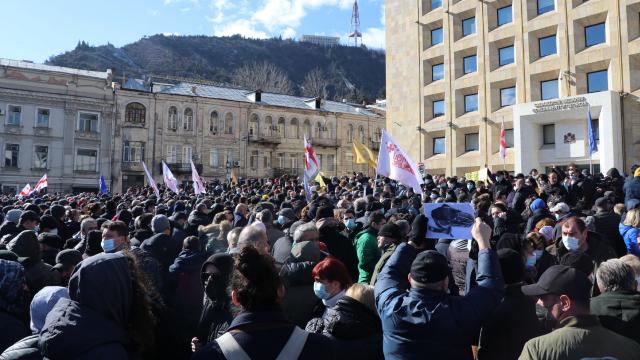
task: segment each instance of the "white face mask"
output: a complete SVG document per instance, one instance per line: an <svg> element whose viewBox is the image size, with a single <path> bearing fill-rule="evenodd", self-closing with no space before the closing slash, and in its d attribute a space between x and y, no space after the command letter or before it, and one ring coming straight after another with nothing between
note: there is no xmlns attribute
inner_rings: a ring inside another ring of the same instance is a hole
<svg viewBox="0 0 640 360"><path fill-rule="evenodd" d="M570 251L576 251L579 249L580 245L579 241L577 238L569 236L563 236L562 239L563 244L566 249Z"/></svg>

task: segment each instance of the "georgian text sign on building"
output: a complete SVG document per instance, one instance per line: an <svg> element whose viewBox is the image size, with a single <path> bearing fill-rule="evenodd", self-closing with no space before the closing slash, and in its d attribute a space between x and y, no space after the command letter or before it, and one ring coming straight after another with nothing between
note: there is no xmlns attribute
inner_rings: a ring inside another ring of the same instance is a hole
<svg viewBox="0 0 640 360"><path fill-rule="evenodd" d="M589 105L585 97L576 97L574 98L560 99L556 100L546 101L534 103L533 113L537 113L555 111L568 110L578 108L586 107Z"/></svg>

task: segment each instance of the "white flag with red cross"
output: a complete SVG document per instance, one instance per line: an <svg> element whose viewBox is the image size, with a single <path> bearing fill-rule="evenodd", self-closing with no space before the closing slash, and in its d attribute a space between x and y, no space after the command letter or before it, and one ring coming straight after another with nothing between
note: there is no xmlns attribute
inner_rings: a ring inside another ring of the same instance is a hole
<svg viewBox="0 0 640 360"><path fill-rule="evenodd" d="M393 179L407 186L413 188L414 192L420 194L422 193L421 185L423 182L421 175L417 166L410 158L397 144L386 131L383 130L378 158L377 169L377 174Z"/></svg>

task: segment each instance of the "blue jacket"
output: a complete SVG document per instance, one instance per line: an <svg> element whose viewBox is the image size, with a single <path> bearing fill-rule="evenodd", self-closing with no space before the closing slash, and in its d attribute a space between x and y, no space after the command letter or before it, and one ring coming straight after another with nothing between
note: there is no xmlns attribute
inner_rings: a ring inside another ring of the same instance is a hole
<svg viewBox="0 0 640 360"><path fill-rule="evenodd" d="M620 223L619 226L619 231L623 238L628 252L636 256L640 256L640 247L637 239L640 234L640 229Z"/></svg>
<svg viewBox="0 0 640 360"><path fill-rule="evenodd" d="M399 245L379 275L375 288L376 304L382 321L383 335L383 347L385 359L472 359L471 346L478 334L482 324L489 319L501 300L503 292L502 277L496 253L491 250L479 251L477 280L478 286L474 288L464 297L454 297L443 292L420 289L411 289L407 292L408 285L407 278L412 263L418 253L416 249L410 245L404 243Z"/></svg>

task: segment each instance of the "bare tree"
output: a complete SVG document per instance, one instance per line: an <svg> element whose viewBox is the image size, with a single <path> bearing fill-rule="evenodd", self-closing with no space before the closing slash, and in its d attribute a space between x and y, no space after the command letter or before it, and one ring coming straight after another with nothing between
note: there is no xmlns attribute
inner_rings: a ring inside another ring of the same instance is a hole
<svg viewBox="0 0 640 360"><path fill-rule="evenodd" d="M302 86L302 92L304 96L326 98L327 96L327 87L329 83L327 79L326 75L320 68L316 67L306 74Z"/></svg>
<svg viewBox="0 0 640 360"><path fill-rule="evenodd" d="M288 94L292 94L294 86L285 72L273 64L265 61L260 63L253 62L246 64L235 70L232 76L232 82L238 86L253 90L260 89L264 91Z"/></svg>

